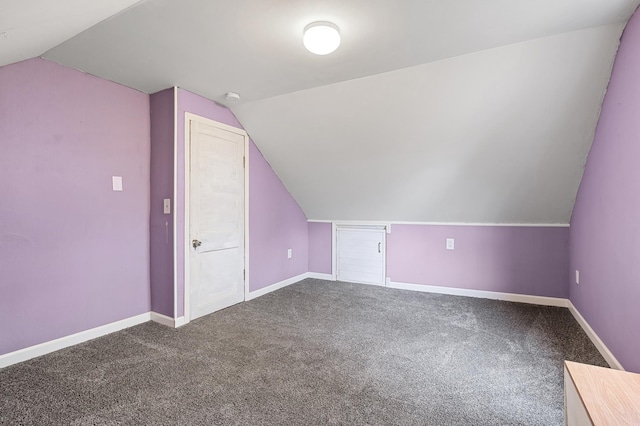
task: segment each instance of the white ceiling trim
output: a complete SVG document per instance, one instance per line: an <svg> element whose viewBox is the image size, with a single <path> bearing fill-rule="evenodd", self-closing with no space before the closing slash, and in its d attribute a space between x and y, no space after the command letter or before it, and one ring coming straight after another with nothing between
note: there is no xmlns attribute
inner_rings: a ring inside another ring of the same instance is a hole
<svg viewBox="0 0 640 426"><path fill-rule="evenodd" d="M348 224L359 224L364 223L386 225L386 224L395 225L409 225L432 226L462 226L485 227L539 227L562 228L569 228L571 224L565 223L483 223L455 222L422 222L384 221L372 221L368 220L360 221L336 220L318 220L308 219L307 223L325 223L329 224L333 223Z"/></svg>

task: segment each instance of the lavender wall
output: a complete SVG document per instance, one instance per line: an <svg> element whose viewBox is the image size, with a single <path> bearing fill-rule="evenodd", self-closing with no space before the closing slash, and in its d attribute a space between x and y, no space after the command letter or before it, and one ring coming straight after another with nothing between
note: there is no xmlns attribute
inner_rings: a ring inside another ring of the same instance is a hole
<svg viewBox="0 0 640 426"><path fill-rule="evenodd" d="M308 233L306 216L278 178L255 145L251 142L249 155L250 161L249 215L250 243L250 290L255 291L270 285L307 272L308 268ZM292 259L287 259L287 251L290 247L292 251Z"/></svg>
<svg viewBox="0 0 640 426"><path fill-rule="evenodd" d="M625 29L603 106L594 141L589 154L584 175L578 193L571 221L570 244L571 259L570 300L626 370L640 372L640 264L639 260L640 246L640 168L637 163L640 156L640 13L636 12ZM580 271L580 284L575 284L574 275L576 269Z"/></svg>
<svg viewBox="0 0 640 426"><path fill-rule="evenodd" d="M41 59L34 59L0 68L0 258L0 355L9 352L147 312L150 308L149 279L149 97L139 92ZM111 176L123 176L124 192L112 192Z"/></svg>
<svg viewBox="0 0 640 426"><path fill-rule="evenodd" d="M308 271L317 273L332 274L332 223L310 222L308 224L309 252L309 256Z"/></svg>
<svg viewBox="0 0 640 426"><path fill-rule="evenodd" d="M174 318L173 220L174 194L174 89L170 88L150 96L150 114L151 149L150 166L151 171L150 204L150 251L151 311ZM163 201L167 198L171 200L171 214L164 214Z"/></svg>
<svg viewBox="0 0 640 426"><path fill-rule="evenodd" d="M391 233L387 235L387 275L395 282L432 285L489 291L564 298L568 297L566 278L568 263L568 227L437 226L423 225L403 225L393 224ZM446 238L455 238L455 250L445 250Z"/></svg>
<svg viewBox="0 0 640 426"><path fill-rule="evenodd" d="M308 263L307 224L305 215L287 191L253 143L251 141L249 157L250 192L249 196L250 262L250 292L306 272ZM184 212L184 141L185 111L239 128L243 128L230 110L196 94L180 89L178 93L178 189L177 206L178 212ZM178 213L177 221L178 255L178 318L184 314L184 255L184 217ZM287 248L293 248L293 259L287 259L286 252Z"/></svg>

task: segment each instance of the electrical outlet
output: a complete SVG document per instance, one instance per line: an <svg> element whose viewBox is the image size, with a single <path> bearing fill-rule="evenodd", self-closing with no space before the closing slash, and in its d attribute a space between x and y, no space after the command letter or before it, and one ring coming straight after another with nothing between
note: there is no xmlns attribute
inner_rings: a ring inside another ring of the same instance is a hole
<svg viewBox="0 0 640 426"><path fill-rule="evenodd" d="M579 270L576 270L575 273L575 278L576 284L579 284Z"/></svg>
<svg viewBox="0 0 640 426"><path fill-rule="evenodd" d="M292 249L288 249L287 254L287 258L290 259L292 258Z"/></svg>
<svg viewBox="0 0 640 426"><path fill-rule="evenodd" d="M452 238L447 238L446 241L446 249L449 250L454 250L455 246L455 240Z"/></svg>

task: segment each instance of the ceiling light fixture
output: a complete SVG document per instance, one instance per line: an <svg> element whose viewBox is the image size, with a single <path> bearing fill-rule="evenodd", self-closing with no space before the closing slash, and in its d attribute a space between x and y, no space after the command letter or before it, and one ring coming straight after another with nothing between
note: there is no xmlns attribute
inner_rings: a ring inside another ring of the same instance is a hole
<svg viewBox="0 0 640 426"><path fill-rule="evenodd" d="M338 27L334 24L329 22L320 21L311 23L304 28L303 43L306 49L315 54L320 55L325 55L334 52L339 46L341 42L341 39Z"/></svg>

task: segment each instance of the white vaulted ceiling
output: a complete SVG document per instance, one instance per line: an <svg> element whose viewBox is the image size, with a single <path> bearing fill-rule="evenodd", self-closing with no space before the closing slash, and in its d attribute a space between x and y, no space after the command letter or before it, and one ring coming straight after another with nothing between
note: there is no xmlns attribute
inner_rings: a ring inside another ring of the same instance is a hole
<svg viewBox="0 0 640 426"><path fill-rule="evenodd" d="M140 0L27 0L0 0L0 66L35 57L52 48L101 21L131 6Z"/></svg>
<svg viewBox="0 0 640 426"><path fill-rule="evenodd" d="M247 102L417 65L491 48L588 28L626 21L639 0L377 0L146 0L123 14L99 24L46 53L46 58L152 93L174 84L193 90L209 98L223 102L222 95L230 90L240 93ZM339 25L343 43L335 53L321 57L307 52L302 45L302 31L307 24L319 20L327 20Z"/></svg>
<svg viewBox="0 0 640 426"><path fill-rule="evenodd" d="M609 25L502 47L390 72L239 105L232 109L257 141L269 141L260 148L311 219L327 219L507 223L568 223L588 150L592 140L600 104L622 26Z"/></svg>
<svg viewBox="0 0 640 426"><path fill-rule="evenodd" d="M640 0L350 0L180 0L147 0L82 32L43 54L45 58L151 93L176 85L223 103L225 91L239 92L243 100L230 106L310 219L470 222L568 223L621 30ZM339 26L344 41L332 55L315 56L303 49L301 37L304 25L317 20L330 20ZM96 13L95 2L74 2L78 14Z"/></svg>

